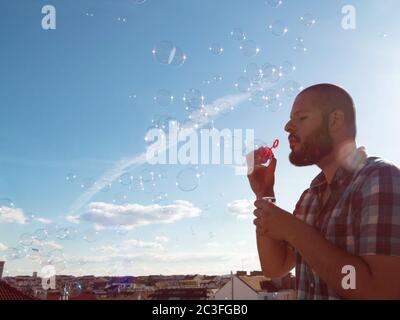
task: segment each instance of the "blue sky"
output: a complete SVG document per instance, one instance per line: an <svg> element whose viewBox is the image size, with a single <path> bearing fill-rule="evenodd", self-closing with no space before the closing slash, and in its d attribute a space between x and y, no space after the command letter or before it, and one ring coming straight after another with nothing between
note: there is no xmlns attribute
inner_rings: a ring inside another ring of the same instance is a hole
<svg viewBox="0 0 400 320"><path fill-rule="evenodd" d="M114 180L110 189L96 193L84 203L79 200L91 186L124 159L131 159L146 151L145 135L155 115L167 115L184 122L189 115L181 98L188 89L195 88L203 94L207 104L225 96L240 94L234 85L249 63L281 65L284 61L291 61L297 69L275 85L278 91L287 80L295 80L304 87L321 82L337 83L348 89L356 101L358 128L358 144L366 146L369 153L399 163L400 153L396 147L400 73L398 36L400 28L396 13L400 7L398 1L328 1L286 0L277 8L272 8L263 0L243 1L148 0L138 6L132 0L33 1L3 1L0 6L0 31L2 44L0 52L0 147L0 199L11 199L14 206L0 215L0 255L6 256L10 248L19 248L24 258L7 261L7 274L31 274L56 254L62 272L77 274L224 273L239 269L259 269L253 224L248 204L254 200L245 177L235 175L231 165L201 166L202 178L193 192L182 192L176 185L176 176L185 168L179 165L157 166L141 165L127 168L126 172L136 178L151 170L165 175L152 190L134 191ZM276 192L280 206L291 212L300 195L319 171L316 167L298 169L290 165L288 160L289 148L283 128L288 119L293 99L281 94L282 109L274 113L245 101L229 112L214 118L216 129L254 129L256 138L268 141L279 138L282 143L276 154L278 161ZM188 58L180 68L160 64L153 58L152 49L162 40L170 41L183 50ZM261 50L255 57L246 57L229 33L236 27L241 27L249 39L255 41ZM141 213L148 224L135 227L118 234L118 205L135 219ZM32 234L43 228L49 230L46 239L34 242L45 253L32 259L31 245L20 246L21 235ZM100 220L87 212L94 208L112 216L113 228L103 228L90 242L84 239ZM348 4L356 7L357 29L345 31L341 26L342 7ZM43 30L41 8L50 3L56 8L57 30ZM164 107L154 103L153 98L159 89L168 89L175 98L171 105ZM281 20L289 30L283 37L274 36L267 27L275 20ZM77 232L73 240L60 240L57 236L63 228ZM308 12L317 20L313 27L305 27L299 19ZM298 37L303 37L307 52L300 53L292 49ZM225 49L221 55L214 55L207 50L212 43L218 43ZM182 213L161 219L157 212L165 208ZM159 193L169 195L159 204L153 204ZM203 82L217 75L222 75L222 81ZM69 174L77 176L71 184L65 180Z"/></svg>

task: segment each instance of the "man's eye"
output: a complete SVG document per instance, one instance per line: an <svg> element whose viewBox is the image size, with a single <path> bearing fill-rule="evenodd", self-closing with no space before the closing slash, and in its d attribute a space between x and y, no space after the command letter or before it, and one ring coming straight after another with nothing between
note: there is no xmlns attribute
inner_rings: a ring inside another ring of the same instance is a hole
<svg viewBox="0 0 400 320"><path fill-rule="evenodd" d="M300 120L302 121L308 118L306 117L301 117Z"/></svg>

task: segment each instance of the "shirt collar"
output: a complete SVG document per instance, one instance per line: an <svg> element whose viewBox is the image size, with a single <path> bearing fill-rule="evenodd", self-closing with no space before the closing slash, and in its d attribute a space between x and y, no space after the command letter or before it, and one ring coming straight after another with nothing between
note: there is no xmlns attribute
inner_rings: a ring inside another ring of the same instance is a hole
<svg viewBox="0 0 400 320"><path fill-rule="evenodd" d="M360 147L353 152L347 157L343 163L336 172L332 181L331 186L334 189L340 187L345 184L347 184L357 171L361 169L366 163L367 159L367 155L365 147ZM322 170L321 173L314 178L310 186L311 191L317 192L327 185L327 180Z"/></svg>

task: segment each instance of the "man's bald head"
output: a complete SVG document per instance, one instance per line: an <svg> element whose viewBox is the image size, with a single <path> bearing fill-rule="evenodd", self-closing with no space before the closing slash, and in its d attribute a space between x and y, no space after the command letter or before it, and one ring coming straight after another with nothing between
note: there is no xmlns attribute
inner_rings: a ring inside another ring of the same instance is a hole
<svg viewBox="0 0 400 320"><path fill-rule="evenodd" d="M305 99L310 100L310 103L314 106L320 108L323 115L328 116L332 112L336 110L342 111L344 115L346 127L348 128L348 132L351 138L356 139L356 114L353 100L349 93L341 87L331 84L319 84L307 88L298 95L296 99Z"/></svg>

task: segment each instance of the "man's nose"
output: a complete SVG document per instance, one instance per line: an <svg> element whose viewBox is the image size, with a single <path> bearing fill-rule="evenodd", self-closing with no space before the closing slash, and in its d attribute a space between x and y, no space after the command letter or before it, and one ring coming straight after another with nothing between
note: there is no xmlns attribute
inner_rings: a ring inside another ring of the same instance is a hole
<svg viewBox="0 0 400 320"><path fill-rule="evenodd" d="M289 121L286 125L284 129L285 131L289 133L293 133L294 131L294 126L292 120L289 120Z"/></svg>

